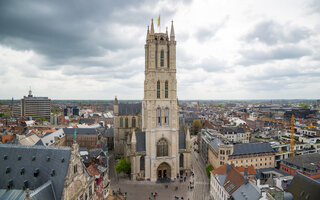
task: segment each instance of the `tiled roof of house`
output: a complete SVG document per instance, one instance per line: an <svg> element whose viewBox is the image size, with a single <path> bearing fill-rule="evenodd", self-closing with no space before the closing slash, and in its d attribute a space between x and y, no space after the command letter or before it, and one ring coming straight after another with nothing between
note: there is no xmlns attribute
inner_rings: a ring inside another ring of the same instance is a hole
<svg viewBox="0 0 320 200"><path fill-rule="evenodd" d="M256 174L256 172L254 168L254 166L249 166L247 167L248 169L248 174ZM241 166L237 166L239 167L235 167L236 170L241 173L245 173L244 172L245 167Z"/></svg>
<svg viewBox="0 0 320 200"><path fill-rule="evenodd" d="M265 153L269 153L274 152L274 151L271 146L270 143L264 142L266 143L253 143L235 144L234 146L234 150L232 155L243 155L252 154Z"/></svg>
<svg viewBox="0 0 320 200"><path fill-rule="evenodd" d="M313 170L320 169L320 154L318 153L310 153L312 154L297 155L299 156L290 157L284 160L283 162L285 163L289 163L293 164L302 168L307 168Z"/></svg>
<svg viewBox="0 0 320 200"><path fill-rule="evenodd" d="M233 196L236 199L248 199L259 199L260 195L260 191L254 184L249 181L245 184L245 179L243 175L231 165L227 164L223 165L218 168L211 171L212 175L218 178L218 181L220 185L224 187L228 194ZM243 194L247 194L245 195L247 196L243 195Z"/></svg>
<svg viewBox="0 0 320 200"><path fill-rule="evenodd" d="M0 150L1 154L0 163L0 175L1 173L0 189L7 189L9 185L10 189L23 190L25 186L31 190L43 189L47 191L45 184L50 180L53 187L54 194L57 199L61 199L65 178L67 174L71 152L70 148L66 147L49 147L41 146L1 145L0 143ZM44 199L50 199L49 197Z"/></svg>
<svg viewBox="0 0 320 200"><path fill-rule="evenodd" d="M319 200L320 198L320 183L313 179L298 172L299 173L296 173L291 183L288 188L288 192L289 192L293 195L294 199L300 199Z"/></svg>
<svg viewBox="0 0 320 200"><path fill-rule="evenodd" d="M91 118L81 118L79 122L81 124L94 124L96 120Z"/></svg>
<svg viewBox="0 0 320 200"><path fill-rule="evenodd" d="M94 128L77 128L76 133L78 135L98 135L98 133L96 129ZM75 128L63 128L63 132L67 135L73 135L75 131Z"/></svg>

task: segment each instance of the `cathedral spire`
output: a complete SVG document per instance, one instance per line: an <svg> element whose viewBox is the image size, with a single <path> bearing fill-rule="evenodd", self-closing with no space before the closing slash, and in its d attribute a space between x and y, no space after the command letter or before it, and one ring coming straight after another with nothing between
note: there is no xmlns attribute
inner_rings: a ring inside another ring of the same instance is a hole
<svg viewBox="0 0 320 200"><path fill-rule="evenodd" d="M149 38L149 24L148 26L146 39L147 41Z"/></svg>
<svg viewBox="0 0 320 200"><path fill-rule="evenodd" d="M154 34L154 29L153 18L151 21L151 34Z"/></svg>
<svg viewBox="0 0 320 200"><path fill-rule="evenodd" d="M175 36L173 23L173 19L171 22L172 22L171 27L170 36L170 40L174 40Z"/></svg>

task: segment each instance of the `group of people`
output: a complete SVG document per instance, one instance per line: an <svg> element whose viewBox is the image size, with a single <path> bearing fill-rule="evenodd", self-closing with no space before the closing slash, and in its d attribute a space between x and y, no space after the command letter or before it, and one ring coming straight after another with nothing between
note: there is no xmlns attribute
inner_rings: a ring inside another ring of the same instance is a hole
<svg viewBox="0 0 320 200"><path fill-rule="evenodd" d="M155 200L158 195L158 193L156 192L152 192L151 194L151 198L150 196L149 199L150 200L154 199Z"/></svg>

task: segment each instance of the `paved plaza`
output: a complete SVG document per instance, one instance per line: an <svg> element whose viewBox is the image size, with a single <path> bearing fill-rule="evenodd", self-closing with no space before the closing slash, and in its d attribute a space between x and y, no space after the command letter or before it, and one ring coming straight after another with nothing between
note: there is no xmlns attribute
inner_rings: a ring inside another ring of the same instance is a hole
<svg viewBox="0 0 320 200"><path fill-rule="evenodd" d="M127 200L147 200L151 199L162 200L175 200L175 197L179 197L180 200L182 196L184 200L209 200L209 180L206 175L205 169L205 165L202 159L196 152L192 151L192 163L194 175L186 178L186 181L181 182L177 179L175 182L167 183L155 183L148 181L133 181L126 177L120 177L115 173L114 168L115 161L112 155L110 161L110 167L111 189L114 191L119 191L119 187L122 194L126 193ZM194 182L194 187L191 191L188 187L190 184L190 182ZM159 194L154 198L151 193L155 193ZM192 139L195 141L195 138Z"/></svg>
<svg viewBox="0 0 320 200"><path fill-rule="evenodd" d="M170 200L170 199L174 200L176 195L180 200L182 196L185 200L189 199L189 200L193 199L192 196L192 192L188 190L189 179L188 178L186 182L179 183L181 182L177 181L173 183L152 183L149 181L132 181L125 179L120 179L117 184L112 184L111 187L114 191L118 191L120 187L120 189L121 193L127 193L127 199L130 200L149 200L149 198L153 199L162 200ZM157 192L157 195L155 199L151 194ZM168 188L165 188L167 184Z"/></svg>

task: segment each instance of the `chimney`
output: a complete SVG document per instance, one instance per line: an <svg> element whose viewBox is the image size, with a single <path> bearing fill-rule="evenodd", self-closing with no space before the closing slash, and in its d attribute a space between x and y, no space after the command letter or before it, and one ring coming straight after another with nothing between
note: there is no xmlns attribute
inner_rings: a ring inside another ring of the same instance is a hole
<svg viewBox="0 0 320 200"><path fill-rule="evenodd" d="M247 184L249 180L248 179L248 168L249 167L245 166L244 173L244 183Z"/></svg>
<svg viewBox="0 0 320 200"><path fill-rule="evenodd" d="M228 164L227 163L226 172L229 172L230 170L233 166Z"/></svg>

